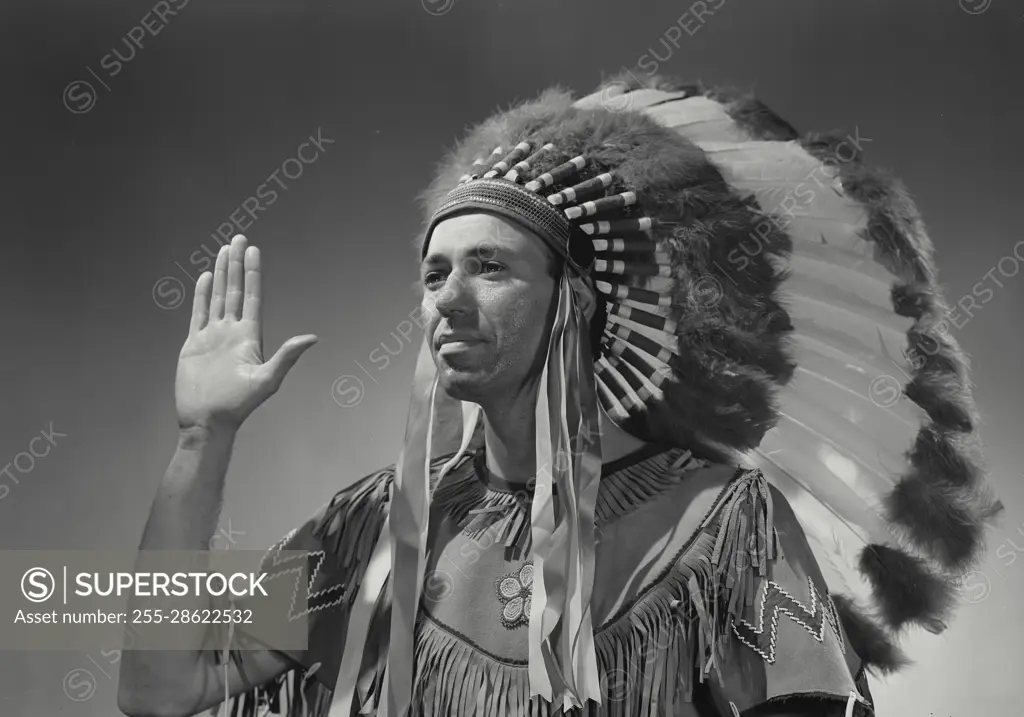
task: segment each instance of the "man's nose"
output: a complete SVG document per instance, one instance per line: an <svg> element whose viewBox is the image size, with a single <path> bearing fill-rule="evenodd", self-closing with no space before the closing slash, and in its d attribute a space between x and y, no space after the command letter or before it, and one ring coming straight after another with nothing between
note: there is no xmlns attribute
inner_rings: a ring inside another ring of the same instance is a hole
<svg viewBox="0 0 1024 717"><path fill-rule="evenodd" d="M466 311L472 302L472 292L466 281L469 272L460 267L452 271L448 276L443 287L434 294L435 309L443 316L447 316L454 312L461 311Z"/></svg>

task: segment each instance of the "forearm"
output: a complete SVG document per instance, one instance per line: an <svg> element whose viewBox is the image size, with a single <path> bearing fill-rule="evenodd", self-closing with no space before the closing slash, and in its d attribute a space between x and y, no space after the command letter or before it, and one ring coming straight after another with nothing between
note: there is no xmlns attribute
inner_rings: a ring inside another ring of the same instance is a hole
<svg viewBox="0 0 1024 717"><path fill-rule="evenodd" d="M188 429L180 434L177 449L157 490L140 545L140 551L206 551L217 526L223 497L225 478L235 437L234 431L212 432ZM174 639L179 649L123 651L120 671L119 704L130 709L164 707L186 698L189 692L202 687L194 684L197 675L207 674L199 662L207 657L200 648L208 626L200 623L185 623L175 627ZM209 596L185 595L166 599L174 602L163 607L168 614L170 609L194 611L210 607ZM135 600L129 602L128 609L160 607L159 598L147 598L145 606ZM147 570L146 565L139 565L140 570Z"/></svg>
<svg viewBox="0 0 1024 717"><path fill-rule="evenodd" d="M201 429L187 429L179 434L178 447L157 490L140 546L140 550L206 550L217 527L223 496L225 479L236 434L230 430L208 431Z"/></svg>

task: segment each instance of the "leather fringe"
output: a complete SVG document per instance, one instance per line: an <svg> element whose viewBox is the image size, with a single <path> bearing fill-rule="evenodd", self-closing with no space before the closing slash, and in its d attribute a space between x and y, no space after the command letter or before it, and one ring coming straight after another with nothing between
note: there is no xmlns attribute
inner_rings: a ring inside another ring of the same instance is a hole
<svg viewBox="0 0 1024 717"><path fill-rule="evenodd" d="M478 540L486 534L506 547L518 546L525 551L530 550L531 540L529 505L532 491L525 489L515 492L488 490L472 469L458 472L440 483L433 497L434 506L448 515L456 525L462 526L463 533Z"/></svg>
<svg viewBox="0 0 1024 717"><path fill-rule="evenodd" d="M465 535L478 540L486 536L508 548L529 551L531 545L530 516L531 487L515 491L495 490L486 486L471 468L450 473L438 486L433 499L434 505L460 527ZM695 457L691 452L674 447L604 476L599 487L595 516L597 529L629 513L641 505L676 486L692 472L708 465L707 461ZM482 454L476 457L474 463L483 463ZM477 466L477 472L487 468Z"/></svg>
<svg viewBox="0 0 1024 717"><path fill-rule="evenodd" d="M289 671L272 681L237 696L232 699L228 717L261 717L266 714L283 715L283 717L328 717L332 701L333 692L311 676L312 671L295 669ZM210 715L218 715L223 703L210 709Z"/></svg>

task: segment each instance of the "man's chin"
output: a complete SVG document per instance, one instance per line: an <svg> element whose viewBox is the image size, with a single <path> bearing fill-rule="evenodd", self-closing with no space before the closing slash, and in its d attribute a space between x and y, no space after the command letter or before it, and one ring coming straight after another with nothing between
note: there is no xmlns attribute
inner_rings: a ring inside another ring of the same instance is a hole
<svg viewBox="0 0 1024 717"><path fill-rule="evenodd" d="M442 362L442 366L439 369L439 381L450 397L465 401L475 401L482 396L487 394L490 382L488 375L479 369L474 370L455 368Z"/></svg>

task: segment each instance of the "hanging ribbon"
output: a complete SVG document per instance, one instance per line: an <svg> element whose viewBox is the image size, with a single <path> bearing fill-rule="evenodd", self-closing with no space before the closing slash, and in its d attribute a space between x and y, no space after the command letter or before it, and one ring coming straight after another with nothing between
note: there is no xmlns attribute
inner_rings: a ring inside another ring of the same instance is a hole
<svg viewBox="0 0 1024 717"><path fill-rule="evenodd" d="M447 413L452 406L461 404L462 435L458 453L441 469L440 476L451 468L466 451L478 423L481 410L479 406L451 398L440 384L430 347L431 336L425 336L417 360L403 449L396 468L395 488L390 513L392 556L392 603L390 635L383 691L387 696L382 707L381 716L406 717L410 709L413 690L415 631L425 569L429 514L431 463L434 456L451 452L449 446L435 435L440 413Z"/></svg>
<svg viewBox="0 0 1024 717"><path fill-rule="evenodd" d="M430 337L425 335L416 369L403 449L396 467L396 482L390 511L392 542L392 604L390 636L385 681L387 687L383 715L406 717L409 711L413 684L415 629L425 568L428 521L430 465L436 394L438 390L438 375L429 350Z"/></svg>
<svg viewBox="0 0 1024 717"><path fill-rule="evenodd" d="M593 586L594 541L594 516L601 472L600 443L593 440L598 427L598 407L591 375L587 322L568 276L562 276L558 306L536 403L536 485L531 511L532 548L534 564L534 578L529 631L529 667L531 694L555 703L561 702L564 709L581 706L588 700L601 701L590 605ZM561 502L556 507L554 497L556 488Z"/></svg>

